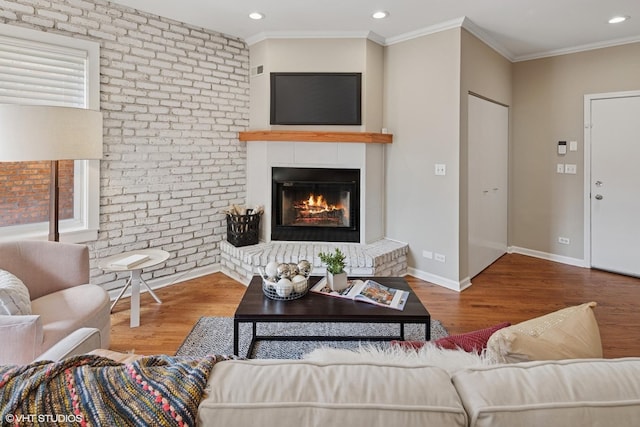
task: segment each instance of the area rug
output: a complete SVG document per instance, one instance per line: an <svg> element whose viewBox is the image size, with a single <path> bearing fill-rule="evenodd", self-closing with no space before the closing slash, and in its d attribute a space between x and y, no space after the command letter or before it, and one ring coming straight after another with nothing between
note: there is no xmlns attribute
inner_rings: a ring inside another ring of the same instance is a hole
<svg viewBox="0 0 640 427"><path fill-rule="evenodd" d="M349 336L398 336L400 328L399 324L373 323L304 323L257 323L257 335L306 335ZM177 351L175 356L188 356L199 357L212 354L229 355L233 353L233 319L229 317L201 317ZM250 357L262 359L298 359L317 348L324 347L354 349L366 343L385 348L389 346L389 341L331 341L329 337L327 341L258 341ZM245 356L249 347L252 323L240 323L239 356ZM405 340L424 340L424 325L416 324L405 324ZM438 320L431 319L431 339L435 340L449 335L447 331Z"/></svg>

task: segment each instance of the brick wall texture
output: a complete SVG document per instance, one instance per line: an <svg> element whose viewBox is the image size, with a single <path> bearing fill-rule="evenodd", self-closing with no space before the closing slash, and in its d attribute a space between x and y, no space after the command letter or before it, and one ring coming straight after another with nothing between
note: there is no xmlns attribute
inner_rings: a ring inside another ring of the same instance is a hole
<svg viewBox="0 0 640 427"><path fill-rule="evenodd" d="M18 162L0 163L0 226L18 225L49 221L49 188L51 168L51 162L47 161L37 162ZM73 190L74 186L74 161L58 161L59 213L59 219L73 218L74 208Z"/></svg>
<svg viewBox="0 0 640 427"><path fill-rule="evenodd" d="M158 248L172 253L165 265L144 274L145 278L171 276L200 267L214 266L220 264L219 242L225 238L226 226L223 210L232 203L243 204L245 199L246 144L238 142L237 132L247 129L249 102L249 67L248 48L242 40L104 1L62 0L0 0L0 22L98 42L100 46L100 105L104 119L104 157L101 163L100 231L98 241L90 242L92 261L92 283L103 284L107 289L122 285L113 273L105 273L97 268L98 259L127 250Z"/></svg>

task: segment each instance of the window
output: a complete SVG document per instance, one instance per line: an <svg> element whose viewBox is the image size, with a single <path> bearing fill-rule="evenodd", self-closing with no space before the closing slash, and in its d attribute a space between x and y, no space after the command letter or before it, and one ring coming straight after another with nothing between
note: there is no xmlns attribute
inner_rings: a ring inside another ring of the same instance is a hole
<svg viewBox="0 0 640 427"><path fill-rule="evenodd" d="M7 25L0 24L0 103L9 104L48 105L99 109L99 45L93 42ZM0 163L0 240L12 240L22 238L45 238L48 233L48 190L50 162ZM89 161L60 161L60 228L61 240L75 242L96 240L99 223L99 160Z"/></svg>

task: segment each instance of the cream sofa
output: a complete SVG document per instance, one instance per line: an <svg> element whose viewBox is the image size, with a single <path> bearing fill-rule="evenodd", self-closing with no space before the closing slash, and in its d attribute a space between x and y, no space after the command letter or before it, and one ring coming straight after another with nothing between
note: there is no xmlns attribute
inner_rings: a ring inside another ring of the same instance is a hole
<svg viewBox="0 0 640 427"><path fill-rule="evenodd" d="M565 308L509 327L491 328L445 338L460 347L486 339L486 351L479 355L472 351L438 349L441 344L426 344L415 351L393 350L389 353L362 349L356 352L332 349L313 352L303 361L275 360L226 361L215 365L209 379L208 396L200 403L198 416L201 425L253 426L257 419L260 426L388 426L557 427L578 426L640 426L640 358L603 359L601 341L594 313L595 301Z"/></svg>
<svg viewBox="0 0 640 427"><path fill-rule="evenodd" d="M0 244L0 269L10 272L24 283L29 290L31 315L0 315L0 364L25 364L30 363L48 350L54 351L48 358L57 358L73 353L74 349L85 352L94 349L98 333L101 348L108 348L110 337L110 300L107 292L100 286L89 284L89 258L88 247L81 245L42 241L19 241ZM51 348L62 341L55 349Z"/></svg>
<svg viewBox="0 0 640 427"><path fill-rule="evenodd" d="M617 426L637 426L640 422L640 358L621 359L583 359L505 364L462 369L451 373L434 366L401 366L384 363L321 363L309 361L274 360L226 361L214 366L208 382L208 395L199 406L198 425L269 426L347 426L352 427L397 426L524 427Z"/></svg>

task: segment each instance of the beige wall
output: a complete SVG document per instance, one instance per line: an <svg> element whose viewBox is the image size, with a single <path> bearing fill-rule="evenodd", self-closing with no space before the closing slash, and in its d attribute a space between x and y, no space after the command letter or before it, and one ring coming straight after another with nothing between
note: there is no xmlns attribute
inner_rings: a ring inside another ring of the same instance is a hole
<svg viewBox="0 0 640 427"><path fill-rule="evenodd" d="M363 76L363 83L364 99L367 103L363 103L363 123L365 123L367 131L374 132L380 132L383 125L383 96L384 74L384 48L380 45L367 39L366 43L365 60L365 72Z"/></svg>
<svg viewBox="0 0 640 427"><path fill-rule="evenodd" d="M270 93L270 87L268 63L268 49L269 39L250 46L250 89L250 104L249 129L254 130L269 129L270 111L269 99ZM263 66L263 71L261 75L254 75L255 70L258 66Z"/></svg>
<svg viewBox="0 0 640 427"><path fill-rule="evenodd" d="M460 103L460 208L460 263L459 280L465 280L468 275L468 209L467 205L468 197L467 189L468 185L468 163L475 160L468 158L468 93L472 92L499 103L510 106L512 101L512 65L508 60L467 31L463 29L461 36L461 80Z"/></svg>
<svg viewBox="0 0 640 427"><path fill-rule="evenodd" d="M251 77L251 106L250 129L274 129L366 131L379 132L382 126L381 100L382 96L383 47L364 38L344 38L340 39L268 39L250 46L251 69L259 65L264 65L264 74ZM270 126L269 121L270 84L269 72L363 72L362 91L362 126Z"/></svg>
<svg viewBox="0 0 640 427"><path fill-rule="evenodd" d="M389 46L385 52L384 116L385 125L394 136L394 142L386 147L386 236L409 243L409 265L415 269L457 282L458 278L459 178L460 44L461 29L453 29ZM441 263L421 257L423 249L446 255L446 263ZM434 163L443 163L447 165L447 176L434 176Z"/></svg>
<svg viewBox="0 0 640 427"><path fill-rule="evenodd" d="M584 126L583 111L585 94L633 90L640 90L640 43L626 45L517 63L513 64L512 153L511 195L510 242L512 246L580 260L584 259L584 215L583 200ZM562 156L557 155L556 145L559 140L578 140L578 151ZM556 174L556 163L574 163L578 165L577 175ZM572 245L562 245L557 243L558 236L569 237Z"/></svg>
<svg viewBox="0 0 640 427"><path fill-rule="evenodd" d="M583 98L585 94L640 89L640 43L512 64L466 30L458 28L383 47L364 39L268 40L251 46L251 66L265 65L264 75L251 80L251 129L268 128L268 72L273 71L363 71L364 117L367 131L376 131L385 126L394 136L393 144L386 146L385 227L387 237L410 243L409 264L413 271L445 281L444 286L454 287L466 279L468 269L467 186L467 144L467 95L470 91L509 106L510 116L509 246L553 256L583 259ZM580 150L559 158L556 153L557 140L578 140ZM554 172L556 163L578 163L578 175L559 175ZM445 255L445 264L422 257L424 250ZM434 176L434 163L446 163L447 176ZM558 245L557 236L570 237L571 245Z"/></svg>
<svg viewBox="0 0 640 427"><path fill-rule="evenodd" d="M385 124L394 134L394 143L387 148L387 236L410 243L409 264L417 274L423 273L444 285L456 289L468 278L467 175L467 93L471 91L504 104L511 104L511 63L465 30L456 29L434 34L388 47L385 54ZM422 257L422 250L445 255L446 263ZM445 163L447 168L447 176L434 176L434 163Z"/></svg>

